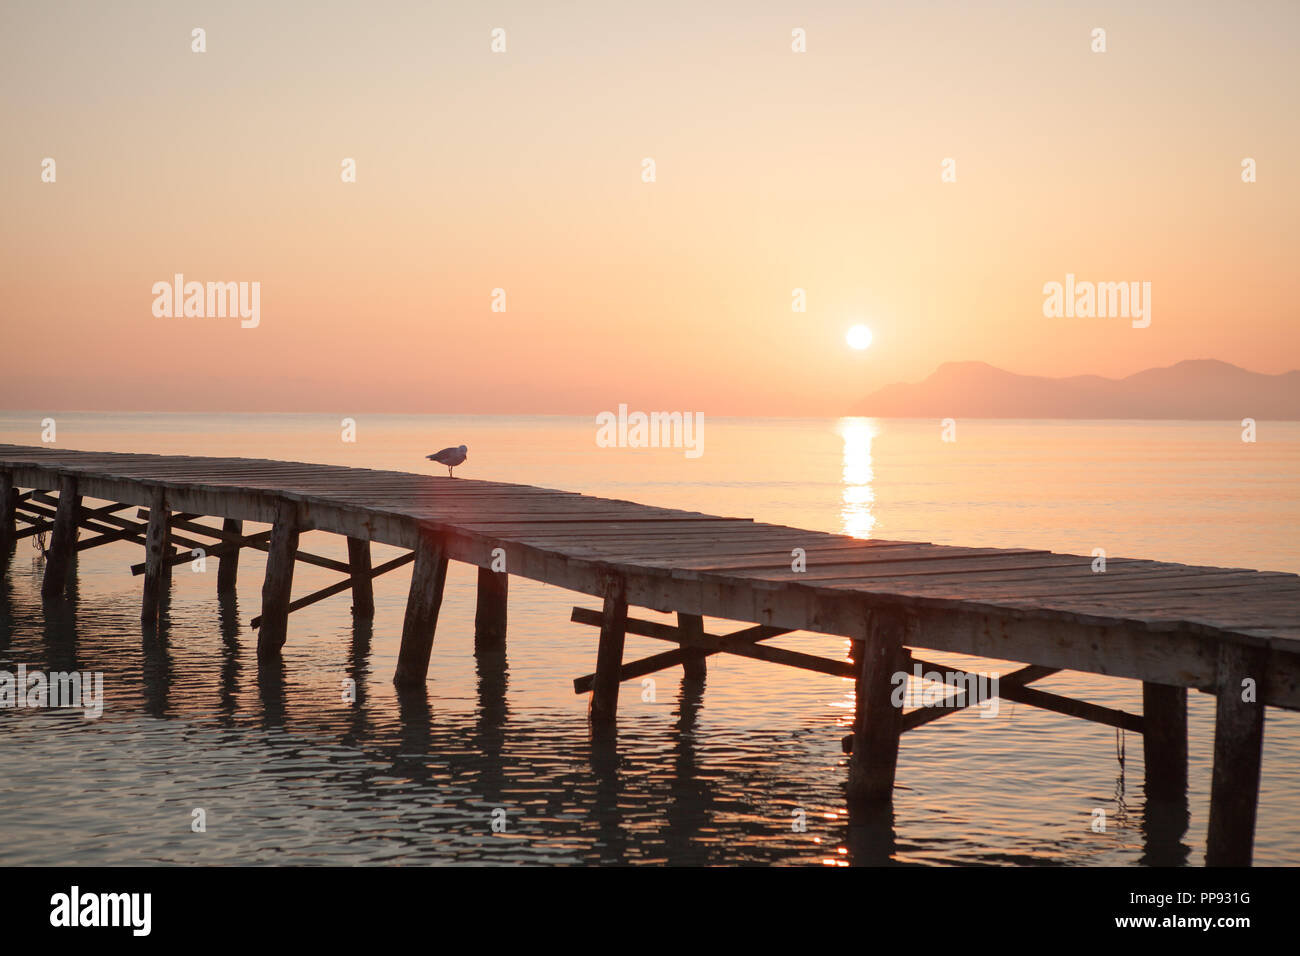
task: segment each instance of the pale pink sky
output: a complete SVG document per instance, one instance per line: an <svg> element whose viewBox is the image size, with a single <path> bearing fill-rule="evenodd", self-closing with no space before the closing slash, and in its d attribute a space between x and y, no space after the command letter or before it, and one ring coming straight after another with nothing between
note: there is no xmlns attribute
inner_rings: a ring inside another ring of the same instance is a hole
<svg viewBox="0 0 1300 956"><path fill-rule="evenodd" d="M892 11L856 4L773 4L465 4L461 10L425 4L7 4L0 13L0 177L5 185L0 272L0 408L590 412L620 404L721 414L838 414L883 383L923 378L943 361L980 360L1023 373L1120 375L1189 358L1217 358L1268 373L1300 367L1300 187L1297 183L1300 4L1115 4L933 3ZM1070 272L1085 280L1152 282L1152 326L1138 331L1123 319L1044 319L1042 285ZM237 319L154 318L152 284L179 272L189 279L261 282L260 327L242 330ZM854 353L843 336L855 321L873 328L874 347ZM1257 159L1258 183L1241 183L1241 158ZM357 159L358 183L340 182L342 158ZM490 52L492 28L507 29L507 53ZM1092 28L1106 28L1108 52L1090 52ZM207 30L207 53L190 52L193 27ZM807 289L808 312L790 312L794 287ZM57 183L41 183L42 158L57 160ZM642 157L656 159L657 183L641 182ZM808 53L790 51L793 28L806 29ZM507 313L489 311L495 287L507 291ZM940 182L943 158L956 159L957 182Z"/></svg>

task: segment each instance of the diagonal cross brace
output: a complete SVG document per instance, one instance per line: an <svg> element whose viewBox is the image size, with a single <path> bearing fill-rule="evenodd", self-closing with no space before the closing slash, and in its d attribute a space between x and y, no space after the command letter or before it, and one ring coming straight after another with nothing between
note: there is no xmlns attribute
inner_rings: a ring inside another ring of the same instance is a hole
<svg viewBox="0 0 1300 956"><path fill-rule="evenodd" d="M976 704L978 700L970 700L966 691L962 691L952 697L946 699L940 704L921 707L904 715L902 731L911 730ZM1008 700L1013 699L1011 693L1033 681L1042 679L1059 672L1059 669L1035 665L1028 665L998 679L998 695ZM936 664L912 657L909 663L920 666L924 672L934 672L945 673L945 669ZM971 672L947 667L946 672L964 675Z"/></svg>
<svg viewBox="0 0 1300 956"><path fill-rule="evenodd" d="M1012 701L1138 733L1144 732L1143 716L1040 690L1026 686L1030 682L1050 675L1058 670L1030 665L999 679L998 696ZM921 665L923 669L943 671L941 666L913 658L913 663ZM910 729L907 716L904 717L904 729ZM933 718L919 719L917 726ZM944 707L950 713L953 708Z"/></svg>
<svg viewBox="0 0 1300 956"><path fill-rule="evenodd" d="M759 625L746 628L721 637L707 634L697 634L692 640L702 639L722 645L706 647L680 640L680 632L676 626L628 618L625 630L630 634L680 642L683 647L623 664L618 679L624 681L682 664L690 654L702 652L705 657L726 652L739 653L738 648L787 633L788 629ZM571 617L572 622L601 626L602 612L574 606ZM595 675L588 674L574 680L575 694L590 692Z"/></svg>
<svg viewBox="0 0 1300 956"><path fill-rule="evenodd" d="M15 506L15 517L28 523L33 526L16 533L15 540L20 540L52 529L53 525L52 517L54 513L53 509L43 509L33 505L32 500L56 504L58 499L34 498L35 492L28 492L26 497L20 497ZM91 520L107 516L133 506L121 503L108 505L93 509L82 507L78 514L77 523L82 525ZM78 544L77 550L83 550L101 543L101 536ZM27 513L22 509L28 509L31 513Z"/></svg>
<svg viewBox="0 0 1300 956"><path fill-rule="evenodd" d="M353 577L350 573L344 580L293 601L288 606L289 613L314 604L331 596L349 590L353 587ZM415 552L412 551L371 569L364 576L372 580L380 575L412 562L415 558ZM250 621L250 627L255 630L260 627L263 618L259 615Z"/></svg>
<svg viewBox="0 0 1300 956"><path fill-rule="evenodd" d="M247 536L223 540L220 544L211 546L198 542L191 542L193 546L202 550L205 557L222 558L242 547L264 547L271 537L271 531L267 530ZM209 533L205 530L197 530L205 527L188 521L186 516L176 516L167 523L172 526L181 526L198 533ZM176 553L164 563L170 565L177 565L193 560L192 550ZM145 573L146 563L132 565L133 576ZM179 540L173 535L171 540ZM191 539L181 539L187 542Z"/></svg>
<svg viewBox="0 0 1300 956"><path fill-rule="evenodd" d="M84 543L90 547L105 543L110 539L131 541L144 545L148 523L136 522L111 514L112 506L94 509L95 519L88 516L92 513L83 508L77 526L101 533L96 537L88 540ZM45 500L41 495L35 495L31 501L20 503L18 507L38 516L53 518L56 510L34 502ZM173 542L184 544L200 544L172 535ZM170 524L183 517L196 517L192 515L174 515ZM26 530L30 533L45 529L39 527ZM20 514L26 520L31 520L28 516Z"/></svg>
<svg viewBox="0 0 1300 956"><path fill-rule="evenodd" d="M1038 665L1027 665L999 679L997 697L1054 712L1140 733L1144 732L1144 721L1142 716L1032 688L1027 684L1059 672L1060 668L1051 668ZM948 699L943 704L923 707L904 714L901 729L906 732L959 711L979 702L966 699L969 695L963 691ZM912 657L908 663L919 665L926 671L932 671L963 674L970 673L950 666L946 667ZM852 752L853 734L848 734L841 740L844 753Z"/></svg>
<svg viewBox="0 0 1300 956"><path fill-rule="evenodd" d="M175 522L175 526L185 530L206 535L225 543L233 544L237 543L242 547L248 547L265 552L270 550L270 531L247 536L191 521L194 515L186 515L183 520ZM295 560L304 563L344 573L350 573L351 569L349 564L298 549L295 553ZM215 546L206 554L220 556L219 546ZM147 509L140 509L140 517L147 517ZM312 529L306 526L298 528L301 533Z"/></svg>

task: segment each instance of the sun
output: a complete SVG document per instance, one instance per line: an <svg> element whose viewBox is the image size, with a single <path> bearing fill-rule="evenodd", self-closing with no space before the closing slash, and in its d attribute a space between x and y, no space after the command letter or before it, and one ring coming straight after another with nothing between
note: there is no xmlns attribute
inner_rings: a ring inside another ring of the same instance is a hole
<svg viewBox="0 0 1300 956"><path fill-rule="evenodd" d="M865 325L861 324L856 324L848 329L846 336L847 345L856 350L866 350L872 343L873 338L871 330Z"/></svg>

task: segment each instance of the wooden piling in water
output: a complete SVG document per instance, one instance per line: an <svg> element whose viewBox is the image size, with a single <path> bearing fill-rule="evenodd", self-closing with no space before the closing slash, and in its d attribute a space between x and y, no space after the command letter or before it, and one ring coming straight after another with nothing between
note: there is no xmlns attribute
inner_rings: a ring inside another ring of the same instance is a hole
<svg viewBox="0 0 1300 956"><path fill-rule="evenodd" d="M607 726L614 724L616 720L628 609L625 580L621 575L609 574L605 582L602 618L595 673L589 703L588 718L594 726Z"/></svg>
<svg viewBox="0 0 1300 956"><path fill-rule="evenodd" d="M19 490L13 480L12 472L0 470L0 569L4 569L7 565L10 553L16 543L16 525Z"/></svg>
<svg viewBox="0 0 1300 956"><path fill-rule="evenodd" d="M236 593L240 552L241 547L235 546L220 555L219 560L217 579L217 594L223 594ZM222 530L233 535L242 535L243 523L241 519L233 518L224 518L222 525Z"/></svg>
<svg viewBox="0 0 1300 956"><path fill-rule="evenodd" d="M290 501L280 501L277 506L275 520L273 524L262 594L262 610L258 641L258 658L264 660L277 660L287 637L287 626L294 568L298 546L299 534L296 505Z"/></svg>
<svg viewBox="0 0 1300 956"><path fill-rule="evenodd" d="M421 686L426 682L430 657L444 590L448 561L445 545L439 536L422 530L416 552L404 621L398 662L394 676L394 683L400 686Z"/></svg>
<svg viewBox="0 0 1300 956"><path fill-rule="evenodd" d="M848 798L856 803L886 803L892 800L902 722L903 709L893 705L894 674L906 671L907 656L902 644L903 629L901 619L893 613L873 611L868 614L863 639L854 643L854 656L859 666L857 678L853 749L849 763Z"/></svg>
<svg viewBox="0 0 1300 956"><path fill-rule="evenodd" d="M683 660L683 667L684 675L687 679L698 680L705 680L707 673L706 655L697 651L688 651ZM704 633L702 615L678 612L677 618L679 631L688 638L701 639Z"/></svg>
<svg viewBox="0 0 1300 956"><path fill-rule="evenodd" d="M1188 746L1187 693L1186 688L1143 681L1143 736L1145 796L1148 802L1175 802L1185 799L1188 785Z"/></svg>
<svg viewBox="0 0 1300 956"><path fill-rule="evenodd" d="M165 569L169 566L168 559L171 555L170 538L170 513L166 506L165 493L163 487L155 487L152 493L146 537L146 568L143 587L141 619L144 624L154 624L158 621L162 592L169 582Z"/></svg>
<svg viewBox="0 0 1300 956"><path fill-rule="evenodd" d="M373 593L370 542L365 539L347 536L347 546L352 594L352 613L355 618L369 619L373 617L375 612Z"/></svg>
<svg viewBox="0 0 1300 956"><path fill-rule="evenodd" d="M495 572L490 568L478 567L475 621L475 651L499 651L504 649L506 640L509 575L504 572Z"/></svg>
<svg viewBox="0 0 1300 956"><path fill-rule="evenodd" d="M63 593L78 538L78 520L81 507L81 497L77 492L77 478L71 475L64 475L60 478L58 504L49 548L46 554L46 564L42 588L42 596L47 599L57 598Z"/></svg>
<svg viewBox="0 0 1300 956"><path fill-rule="evenodd" d="M1258 700L1258 689L1265 679L1265 652L1236 643L1224 642L1220 647L1216 693L1216 713L1210 813L1208 823L1206 866L1247 866L1251 864L1261 768L1264 719L1264 704ZM1249 700L1244 683L1247 679L1254 682L1254 691Z"/></svg>

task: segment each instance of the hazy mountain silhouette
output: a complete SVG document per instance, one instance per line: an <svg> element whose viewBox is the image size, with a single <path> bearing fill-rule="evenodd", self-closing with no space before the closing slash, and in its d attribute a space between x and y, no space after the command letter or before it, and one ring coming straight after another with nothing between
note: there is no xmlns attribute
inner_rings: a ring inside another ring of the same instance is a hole
<svg viewBox="0 0 1300 956"><path fill-rule="evenodd" d="M1091 418L1236 420L1247 418L1274 420L1300 420L1300 370L1274 375L1255 373L1218 360L1187 360L1169 367L1149 369L1117 380L1094 375L1054 378L1014 374L982 362L947 362L921 383L896 383L877 390L853 410L852 414L884 417Z"/></svg>

